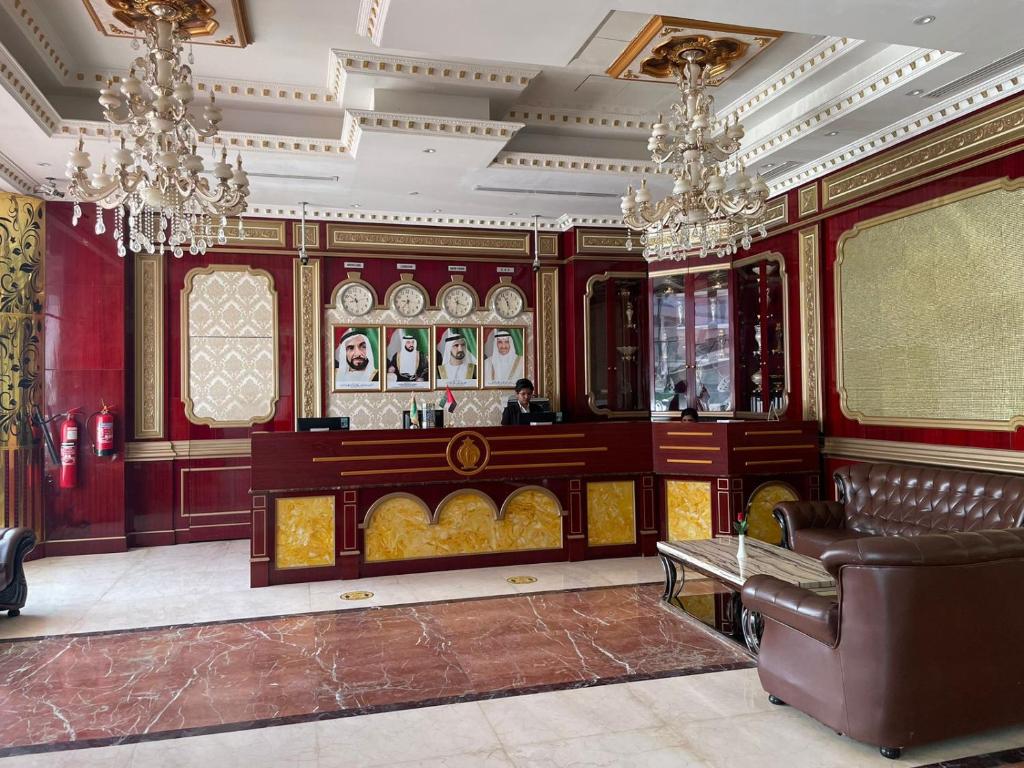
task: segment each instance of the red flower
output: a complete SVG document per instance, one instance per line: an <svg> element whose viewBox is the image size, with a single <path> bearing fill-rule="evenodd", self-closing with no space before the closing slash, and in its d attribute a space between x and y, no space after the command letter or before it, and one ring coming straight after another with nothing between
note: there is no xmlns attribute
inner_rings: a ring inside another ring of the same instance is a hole
<svg viewBox="0 0 1024 768"><path fill-rule="evenodd" d="M744 512L741 512L737 514L737 521L741 523L744 521L746 516Z"/></svg>

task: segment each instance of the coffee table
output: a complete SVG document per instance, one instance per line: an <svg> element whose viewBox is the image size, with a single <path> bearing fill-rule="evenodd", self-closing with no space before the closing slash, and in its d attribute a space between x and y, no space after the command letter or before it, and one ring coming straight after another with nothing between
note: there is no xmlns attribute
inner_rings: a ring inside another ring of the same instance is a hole
<svg viewBox="0 0 1024 768"><path fill-rule="evenodd" d="M738 594L749 577L756 575L769 575L823 595L835 595L836 589L835 582L817 559L801 555L786 549L748 538L745 547L746 557L737 559L738 537L728 536L704 540L676 541L659 541L657 547L665 573L665 587L662 600L669 603L677 599L683 587L687 568L720 582L736 592L734 605L739 607L739 621L744 640L751 653L758 654L763 621L759 613L742 608Z"/></svg>

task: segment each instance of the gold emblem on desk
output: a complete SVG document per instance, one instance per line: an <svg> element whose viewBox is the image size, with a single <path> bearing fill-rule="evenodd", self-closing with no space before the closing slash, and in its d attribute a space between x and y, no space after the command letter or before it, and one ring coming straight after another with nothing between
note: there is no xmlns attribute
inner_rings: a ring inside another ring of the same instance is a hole
<svg viewBox="0 0 1024 768"><path fill-rule="evenodd" d="M446 459L450 468L457 473L466 476L471 476L477 474L485 469L489 461L490 455L490 447L488 441L480 434L474 431L462 431L453 436L448 443L446 451Z"/></svg>

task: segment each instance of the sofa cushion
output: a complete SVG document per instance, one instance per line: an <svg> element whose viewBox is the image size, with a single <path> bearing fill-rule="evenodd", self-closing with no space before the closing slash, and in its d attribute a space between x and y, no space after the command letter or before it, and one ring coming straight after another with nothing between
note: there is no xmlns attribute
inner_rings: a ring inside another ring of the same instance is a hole
<svg viewBox="0 0 1024 768"><path fill-rule="evenodd" d="M865 537L873 535L850 529L812 528L797 530L793 532L793 550L800 554L819 559L823 552L836 542Z"/></svg>

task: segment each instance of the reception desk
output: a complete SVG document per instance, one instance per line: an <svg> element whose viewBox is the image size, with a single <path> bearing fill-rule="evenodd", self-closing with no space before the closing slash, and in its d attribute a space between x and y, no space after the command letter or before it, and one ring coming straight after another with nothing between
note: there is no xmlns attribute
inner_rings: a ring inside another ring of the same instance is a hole
<svg viewBox="0 0 1024 768"><path fill-rule="evenodd" d="M818 497L819 457L816 422L655 423L634 421L547 425L528 427L296 433L257 433L252 436L252 523L251 582L253 586L458 568L656 553L657 539L695 539L729 534L736 511L751 510L751 535L777 542L780 533L769 512L776 501Z"/></svg>
<svg viewBox="0 0 1024 768"><path fill-rule="evenodd" d="M252 586L469 567L655 553L659 528L652 470L651 425L645 421L463 429L294 433L259 433L252 435Z"/></svg>

